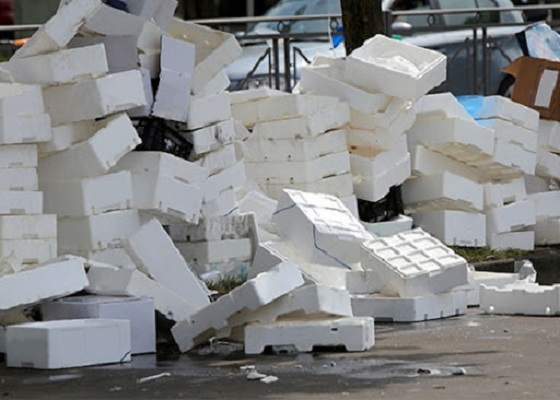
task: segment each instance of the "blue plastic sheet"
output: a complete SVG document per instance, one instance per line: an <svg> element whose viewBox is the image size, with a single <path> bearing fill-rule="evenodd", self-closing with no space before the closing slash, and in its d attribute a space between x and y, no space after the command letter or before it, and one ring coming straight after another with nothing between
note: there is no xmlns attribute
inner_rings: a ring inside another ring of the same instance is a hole
<svg viewBox="0 0 560 400"><path fill-rule="evenodd" d="M473 118L476 119L479 117L483 108L484 97L476 95L471 95L467 96L460 96L456 98L460 103Z"/></svg>

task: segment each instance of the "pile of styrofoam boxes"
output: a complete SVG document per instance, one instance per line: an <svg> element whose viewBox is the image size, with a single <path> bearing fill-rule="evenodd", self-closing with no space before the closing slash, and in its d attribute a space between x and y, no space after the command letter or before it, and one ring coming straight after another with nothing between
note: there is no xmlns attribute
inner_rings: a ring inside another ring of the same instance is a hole
<svg viewBox="0 0 560 400"><path fill-rule="evenodd" d="M463 99L464 108L450 93L426 96L417 103L417 121L407 134L412 156L412 169L415 176L403 185L403 200L408 211L413 213L415 223L450 245L473 247L489 246L494 249L517 248L534 249L534 233L524 230L534 224L535 216L533 203L527 199L523 174L533 174L536 163L536 128L538 124L538 113L499 96L467 98Z"/></svg>
<svg viewBox="0 0 560 400"><path fill-rule="evenodd" d="M245 142L246 152L245 158L248 178L256 183L269 196L277 200L283 188L289 188L335 195L351 204L357 202L353 196L353 188L349 154L347 148L346 129L350 116L348 105L339 101L336 97L324 96L288 94L280 95L276 92L267 90L252 90L231 93L232 109L234 117L242 122L252 132Z"/></svg>
<svg viewBox="0 0 560 400"><path fill-rule="evenodd" d="M303 70L300 84L302 92L334 96L349 103L351 116L348 131L348 143L351 154L351 167L354 178L354 190L359 199L375 202L383 198L392 186L400 186L410 175L410 157L404 132L412 126L415 118L414 111L411 107L416 100L445 80L446 68L446 57L440 53L424 49L378 35L369 40L361 47L353 52L346 60L318 57L311 66Z"/></svg>
<svg viewBox="0 0 560 400"><path fill-rule="evenodd" d="M46 114L41 90L39 85L30 85L4 83L0 85L0 255L0 274L16 272L47 261L55 257L57 253L57 231L56 216L43 214L43 195L39 190L37 166L38 160L38 143L48 142L51 138L51 127L49 115Z"/></svg>
<svg viewBox="0 0 560 400"><path fill-rule="evenodd" d="M416 229L411 231L384 238L378 238L365 242L362 246L362 271L348 273L348 289L352 294L352 303L354 315L363 316L373 316L377 319L396 321L417 321L441 318L464 314L467 307L467 292L455 289L468 283L468 272L466 260L456 254L437 239L420 229Z"/></svg>

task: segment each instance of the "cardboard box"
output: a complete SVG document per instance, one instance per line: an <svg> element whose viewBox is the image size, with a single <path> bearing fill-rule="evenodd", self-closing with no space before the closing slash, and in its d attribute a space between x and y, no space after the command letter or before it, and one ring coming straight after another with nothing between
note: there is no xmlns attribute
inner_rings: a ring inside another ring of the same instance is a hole
<svg viewBox="0 0 560 400"><path fill-rule="evenodd" d="M515 84L512 96L512 100L516 102L532 108L538 111L543 118L547 119L560 120L560 62L556 62L544 59L523 56L518 59L502 70L516 78Z"/></svg>

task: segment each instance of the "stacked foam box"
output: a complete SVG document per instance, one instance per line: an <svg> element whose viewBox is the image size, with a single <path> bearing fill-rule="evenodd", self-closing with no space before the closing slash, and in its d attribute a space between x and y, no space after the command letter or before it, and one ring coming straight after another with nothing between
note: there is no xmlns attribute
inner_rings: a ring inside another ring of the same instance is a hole
<svg viewBox="0 0 560 400"><path fill-rule="evenodd" d="M9 273L32 267L57 256L57 231L56 216L43 214L43 195L39 190L37 166L38 158L38 143L48 142L52 137L50 119L45 110L40 85L31 85L1 83L0 88L0 198L0 258L2 262L0 273Z"/></svg>
<svg viewBox="0 0 560 400"><path fill-rule="evenodd" d="M304 92L335 96L349 103L351 116L348 131L348 143L351 156L351 167L354 178L354 190L359 199L375 202L386 196L390 188L402 184L410 175L410 156L404 134L413 124L415 116L411 106L418 98L445 80L446 59L444 55L433 51L420 48L378 35L368 41L344 60L321 57L316 59L313 64L302 72L301 88ZM402 63L404 68L394 68L394 63Z"/></svg>
<svg viewBox="0 0 560 400"><path fill-rule="evenodd" d="M248 214L236 214L220 217L211 217L202 219L197 226L185 224L172 224L169 228L170 235L181 254L197 274L205 280L219 280L229 276L246 277L258 244L257 220L254 213Z"/></svg>
<svg viewBox="0 0 560 400"><path fill-rule="evenodd" d="M376 319L407 322L441 318L465 314L467 306L467 292L455 289L468 283L468 272L466 260L459 256L437 239L420 229L415 230L383 238L373 239L362 244L362 267L365 272L360 272L360 291L352 296L354 316L372 316ZM363 281L367 281L370 285L365 285Z"/></svg>

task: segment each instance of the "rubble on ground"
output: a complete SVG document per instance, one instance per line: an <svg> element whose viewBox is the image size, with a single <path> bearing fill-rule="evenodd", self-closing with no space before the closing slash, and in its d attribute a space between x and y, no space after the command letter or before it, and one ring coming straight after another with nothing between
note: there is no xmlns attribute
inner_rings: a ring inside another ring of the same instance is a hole
<svg viewBox="0 0 560 400"><path fill-rule="evenodd" d="M560 243L560 215L556 179L560 179L560 122L540 119L537 111L498 96L457 98L450 94L426 94L445 80L446 58L442 54L378 35L345 59L319 57L302 72L299 95L261 89L229 93L226 67L242 53L233 35L173 18L177 0L127 1L129 11L115 9L100 0L63 0L58 11L8 62L0 64L0 352L6 352L8 366L51 369L130 361L132 355L156 351L155 311L173 323L172 336L182 353L215 338L244 342L246 354L260 354L270 347L309 352L316 346L345 347L347 351L367 351L375 345L374 321L414 322L463 315L471 305L490 313L558 316L558 288L540 286L523 274L478 274L449 246L533 249L535 245ZM360 211L389 196L401 184L406 215L368 219ZM207 286L235 279L243 283L220 297ZM39 305L44 321L33 321L26 310Z"/></svg>

